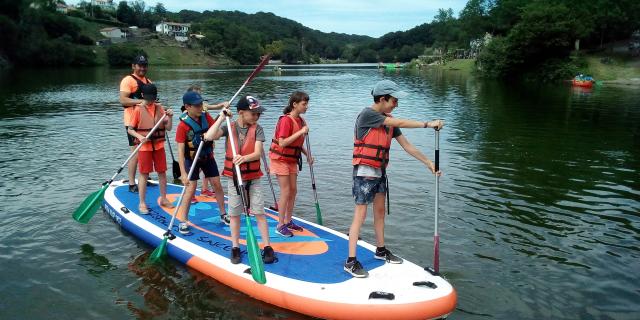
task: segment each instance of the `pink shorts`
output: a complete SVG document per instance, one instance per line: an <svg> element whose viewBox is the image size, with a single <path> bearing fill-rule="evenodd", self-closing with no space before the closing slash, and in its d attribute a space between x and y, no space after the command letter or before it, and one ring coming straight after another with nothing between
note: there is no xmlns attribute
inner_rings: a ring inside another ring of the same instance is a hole
<svg viewBox="0 0 640 320"><path fill-rule="evenodd" d="M162 173L167 170L166 157L165 153L164 148L159 150L149 151L139 151L138 158L139 169L140 173L147 174L154 171L158 173Z"/></svg>
<svg viewBox="0 0 640 320"><path fill-rule="evenodd" d="M277 160L270 159L270 173L274 175L281 175L285 176L292 175L298 175L298 164L293 162L288 162Z"/></svg>

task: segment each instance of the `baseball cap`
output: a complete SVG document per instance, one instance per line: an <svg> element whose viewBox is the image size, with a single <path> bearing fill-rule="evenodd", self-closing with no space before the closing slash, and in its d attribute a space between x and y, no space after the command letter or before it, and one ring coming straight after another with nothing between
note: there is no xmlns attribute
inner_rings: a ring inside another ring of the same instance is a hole
<svg viewBox="0 0 640 320"><path fill-rule="evenodd" d="M141 89L143 99L147 101L155 101L157 97L157 88L155 84L149 83L151 84L144 84Z"/></svg>
<svg viewBox="0 0 640 320"><path fill-rule="evenodd" d="M390 80L384 80L377 82L371 93L374 97L377 96L383 96L388 94L398 99L404 98L408 96L408 93L400 89L400 87L394 82Z"/></svg>
<svg viewBox="0 0 640 320"><path fill-rule="evenodd" d="M200 94L194 91L187 91L183 96L183 104L186 105L198 105L202 103L203 99Z"/></svg>
<svg viewBox="0 0 640 320"><path fill-rule="evenodd" d="M255 113L262 113L267 110L265 109L267 108L262 107L257 99L249 95L242 97L238 102L236 106L238 111L239 110L249 110Z"/></svg>
<svg viewBox="0 0 640 320"><path fill-rule="evenodd" d="M135 57L132 63L132 64L143 65L148 65L148 61L146 57L143 55L139 55Z"/></svg>

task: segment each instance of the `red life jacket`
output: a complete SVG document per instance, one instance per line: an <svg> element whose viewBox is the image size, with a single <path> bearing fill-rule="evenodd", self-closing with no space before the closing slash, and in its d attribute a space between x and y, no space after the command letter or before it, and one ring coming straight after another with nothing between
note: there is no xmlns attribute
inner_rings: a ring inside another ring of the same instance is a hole
<svg viewBox="0 0 640 320"><path fill-rule="evenodd" d="M354 131L354 147L352 164L357 165L361 164L383 169L387 167L389 160L389 153L391 142L393 135L394 127L382 125L379 128L371 128L360 141Z"/></svg>
<svg viewBox="0 0 640 320"><path fill-rule="evenodd" d="M284 117L288 117L292 120L293 124L293 128L292 132L294 133L300 130L301 128L296 119L288 114L280 116L274 135L270 149L269 159L278 160L286 162L297 163L301 155L302 148L304 141L304 135L300 137L287 146L285 147L280 147L277 135L280 122ZM301 118L304 125L305 124L304 119Z"/></svg>
<svg viewBox="0 0 640 320"><path fill-rule="evenodd" d="M146 107L139 106L140 114L140 119L137 127L133 128L136 132L144 136L146 136L162 117L160 108L161 108L158 104L154 104L155 109L153 117L149 112ZM163 123L157 128L151 136L149 140L156 141L165 141L165 128ZM135 143L139 145L139 140L135 138Z"/></svg>
<svg viewBox="0 0 640 320"><path fill-rule="evenodd" d="M238 146L239 139L236 127L237 123L233 122L228 130L228 134L233 134L236 152L240 155L248 155L254 152L256 139L256 130L257 126L256 124L249 126L249 128L241 150ZM244 181L253 180L259 178L263 175L260 166L260 159L257 160L243 163L240 166L241 176ZM225 157L223 175L229 177L233 177L235 174L235 170L233 162L233 155L229 137L227 137L226 144L226 153Z"/></svg>

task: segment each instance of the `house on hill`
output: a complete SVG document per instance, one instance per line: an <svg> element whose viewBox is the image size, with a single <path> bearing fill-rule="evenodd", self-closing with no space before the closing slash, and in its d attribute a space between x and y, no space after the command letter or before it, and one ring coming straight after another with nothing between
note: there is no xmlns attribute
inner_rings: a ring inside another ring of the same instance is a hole
<svg viewBox="0 0 640 320"><path fill-rule="evenodd" d="M176 41L183 42L187 41L189 35L190 23L161 22L161 23L156 25L156 32L157 32L170 37L174 37Z"/></svg>

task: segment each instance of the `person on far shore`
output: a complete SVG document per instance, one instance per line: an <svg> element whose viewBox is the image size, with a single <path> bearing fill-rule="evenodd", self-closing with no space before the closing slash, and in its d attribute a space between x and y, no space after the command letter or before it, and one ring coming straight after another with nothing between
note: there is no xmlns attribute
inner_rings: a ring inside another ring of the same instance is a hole
<svg viewBox="0 0 640 320"><path fill-rule="evenodd" d="M135 138L129 134L129 127L134 111L135 106L144 102L141 94L142 86L146 84L150 84L151 80L146 77L148 66L148 59L143 55L137 55L132 62L132 73L124 77L120 83L119 101L122 105L124 109L124 125L127 132L128 142L132 152L135 148ZM138 188L135 182L136 171L138 160L138 156L136 153L130 160L128 164L128 183L130 192L138 192Z"/></svg>
<svg viewBox="0 0 640 320"><path fill-rule="evenodd" d="M356 254L357 243L361 227L366 217L368 204L373 203L374 221L374 227L377 248L373 258L384 260L389 263L400 264L404 260L394 255L385 246L384 238L385 198L388 188L386 170L389 160L389 151L393 137L406 152L423 163L432 173L440 175L435 169L433 162L411 144L402 133L400 128L433 128L437 130L443 127L444 121L436 120L425 122L393 118L390 113L398 106L398 100L407 97L407 93L401 90L395 82L388 80L382 80L377 83L371 92L374 101L373 105L362 110L356 120L354 133L353 170L353 179L352 192L355 202L354 216L349 232L349 242L348 257L344 264L344 270L355 277L367 277L368 273L357 259Z"/></svg>

